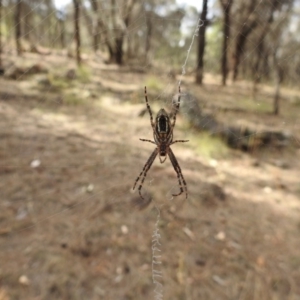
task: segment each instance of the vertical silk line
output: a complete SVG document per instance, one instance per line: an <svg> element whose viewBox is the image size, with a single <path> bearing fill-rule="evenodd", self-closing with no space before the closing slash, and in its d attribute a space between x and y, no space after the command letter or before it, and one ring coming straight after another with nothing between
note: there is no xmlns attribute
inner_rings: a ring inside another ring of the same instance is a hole
<svg viewBox="0 0 300 300"><path fill-rule="evenodd" d="M154 286L155 284L154 292L154 296L155 300L162 300L163 298L163 285L161 281L160 281L162 277L162 272L159 266L162 264L161 259L161 248L160 250L161 245L160 240L161 236L159 230L160 212L159 207L155 206L158 212L157 219L154 230L153 229L152 240L152 279Z"/></svg>
<svg viewBox="0 0 300 300"><path fill-rule="evenodd" d="M157 219L153 232L152 237L152 281L155 286L154 291L154 296L155 300L163 300L163 286L162 282L163 274L161 268L159 267L162 263L161 258L162 257L161 252L161 245L160 241L161 237L159 229L160 216L160 212L159 208L155 205L158 212ZM190 45L187 51L187 55L184 62L182 66L182 70L178 84L178 86L181 86L181 82L183 77L186 73L186 67L195 38L198 34L200 27L203 26L203 21L199 18L195 29L192 38Z"/></svg>
<svg viewBox="0 0 300 300"><path fill-rule="evenodd" d="M198 35L199 30L202 25L203 27L203 21L199 18L195 29L192 38L192 40L189 47L187 51L187 55L185 59L184 64L182 66L182 70L181 75L179 80L178 85L181 86L181 82L183 77L186 73L186 67L190 54L192 47L194 43L195 37L199 36Z"/></svg>

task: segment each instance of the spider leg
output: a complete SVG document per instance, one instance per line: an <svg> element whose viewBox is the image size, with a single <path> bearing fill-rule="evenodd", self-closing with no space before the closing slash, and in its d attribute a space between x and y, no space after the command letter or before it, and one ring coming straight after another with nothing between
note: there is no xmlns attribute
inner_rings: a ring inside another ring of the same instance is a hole
<svg viewBox="0 0 300 300"><path fill-rule="evenodd" d="M133 191L135 188L137 183L142 175L143 175L142 179L138 188L140 197L143 199L144 199L142 195L141 196L141 191L143 184L144 181L146 177L147 173L151 167L158 153L158 148L156 148L150 156L143 168L142 172L139 175L135 181L133 188Z"/></svg>
<svg viewBox="0 0 300 300"><path fill-rule="evenodd" d="M179 181L180 192L177 194L171 194L174 196L178 196L182 194L185 190L186 197L187 199L188 194L187 189L187 185L182 173L181 169L175 156L170 147L168 153L171 162L176 173L177 173L178 183ZM182 184L183 182L183 186Z"/></svg>
<svg viewBox="0 0 300 300"><path fill-rule="evenodd" d="M145 90L144 90L146 105L149 112L151 125L154 130L154 126L155 126L153 121L153 117L151 109L149 103L148 104L147 89L145 85Z"/></svg>
<svg viewBox="0 0 300 300"><path fill-rule="evenodd" d="M178 99L177 103L175 107L175 109L176 107L175 112L173 117L172 128L174 128L176 121L176 116L178 112L180 107L181 93L180 84L178 87Z"/></svg>
<svg viewBox="0 0 300 300"><path fill-rule="evenodd" d="M142 141L148 142L152 143L156 145L157 144L153 141L146 139L139 139Z"/></svg>
<svg viewBox="0 0 300 300"><path fill-rule="evenodd" d="M189 140L175 140L177 141L173 141L170 145L175 144L173 143L184 142L189 142Z"/></svg>
<svg viewBox="0 0 300 300"><path fill-rule="evenodd" d="M161 156L159 154L159 159L161 164L165 162L167 158L167 157L166 155L164 159L161 159Z"/></svg>

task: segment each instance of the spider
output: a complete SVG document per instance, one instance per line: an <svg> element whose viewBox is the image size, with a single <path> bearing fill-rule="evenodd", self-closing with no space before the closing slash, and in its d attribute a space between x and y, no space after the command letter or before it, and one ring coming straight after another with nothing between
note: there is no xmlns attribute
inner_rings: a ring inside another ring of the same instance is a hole
<svg viewBox="0 0 300 300"><path fill-rule="evenodd" d="M149 142L157 146L150 156L143 168L141 172L135 181L133 188L134 190L140 178L142 177L140 184L138 188L140 197L144 199L141 193L141 190L148 171L151 167L157 155L159 156L160 163L164 163L169 155L170 160L177 175L178 180L180 189L179 193L171 195L176 196L180 196L185 190L186 199L188 195L187 190L187 185L182 173L181 169L175 156L170 146L175 143L182 142L188 142L188 140L177 140L173 141L173 130L175 126L176 120L176 116L180 106L181 91L179 85L179 92L178 99L177 103L175 107L175 113L173 114L172 123L168 114L164 109L160 109L156 117L154 123L152 112L150 106L148 102L147 91L145 86L145 99L147 108L149 112L150 117L150 121L153 131L154 141L146 139L139 139L144 142Z"/></svg>

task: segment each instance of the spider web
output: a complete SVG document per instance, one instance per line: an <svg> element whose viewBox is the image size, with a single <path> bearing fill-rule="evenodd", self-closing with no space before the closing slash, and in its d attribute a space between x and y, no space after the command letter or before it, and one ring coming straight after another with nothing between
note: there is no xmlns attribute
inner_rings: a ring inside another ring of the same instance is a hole
<svg viewBox="0 0 300 300"><path fill-rule="evenodd" d="M202 182L216 183L234 197L249 200L245 189L238 190L244 179L253 190L253 203L262 202L263 212L267 201L272 202L275 215L260 212L259 206L248 206L261 220L265 216L271 220L266 226L274 225L280 210L293 220L292 209L298 210L296 184L290 177L297 178L296 154L262 141L265 146L259 154L252 156L239 150L229 150L214 137L218 133L231 132L235 141L243 139L234 129L244 127L252 130L246 137L256 137L273 127L290 135L292 140L299 145L297 134L299 121L289 115L286 109L294 106L297 115L298 91L282 88L282 114L277 118L265 113L271 109L273 86L261 84L255 99L251 98L252 86L250 81L239 82L236 86L229 81L226 88L221 87L220 78L216 73L216 59L221 53L207 53L221 43L221 36L214 33L215 27L207 29L207 41L204 82L203 87L195 87L193 70L196 63L197 35L202 22L196 12L190 9L182 29L186 34L172 55L160 54L170 76L154 70L140 59L137 63L145 73L126 73L128 69L106 65L102 56L83 52L84 66L79 75L81 83L73 84L69 94L64 94L64 82L61 78L76 68L73 58L67 59L67 53L59 50L52 55L36 55L25 52L19 60L13 53L15 45L5 48L5 69L10 71L19 63L39 64L49 68L49 74L36 74L33 81L28 78L29 69L15 81L2 81L1 117L2 121L2 162L0 166L2 179L0 261L6 263L1 274L4 284L0 291L5 296L12 297L14 288L21 289L27 285L26 297L56 298L113 299L142 295L143 299L153 299L153 281L165 288L156 292L156 299L183 297L194 299L214 299L229 294L230 277L209 260L210 242L231 259L230 251L236 251L235 256L246 257L239 247L247 247L247 241L242 242L242 237L225 240L236 228L245 226L239 219L226 231L228 209L218 205L214 211L198 206L197 201L204 201ZM155 113L164 106L170 112L180 84L182 91L182 109L174 131L176 139L189 139L191 144L173 147L188 185L190 203L171 198L171 194L178 189L176 175L169 161L162 165L155 161L147 176L143 188L144 195L155 196L147 211L137 212L141 205L137 193L132 193L131 188L137 175L153 150L151 146L140 142L138 138L152 138L152 131L147 114L141 113L144 107L143 86L147 85L150 103ZM245 216L246 226L254 225L252 234L272 243L275 238L279 248L285 250L280 239L287 231L284 218L278 224L278 232L273 229L266 233L257 229L238 201L236 210ZM197 131L187 125L190 110L203 121L204 127L214 118L220 124L213 132ZM212 275L203 279L205 287L196 289L192 282L198 283L197 268L203 268L202 264L212 264ZM135 36L146 24L146 14L134 18L126 35ZM260 279L252 269L239 269L249 287ZM251 118L244 114L242 104L229 100L234 93L240 93L241 102L251 108ZM268 273L272 279L282 282L283 290L287 284L279 273L282 269L274 267L274 274ZM262 241L261 255L257 254L257 265L263 269L267 264ZM59 23L53 22L37 39L43 41ZM33 32L55 14L54 10L34 25ZM242 62L250 58L259 45L255 44L242 58ZM221 11L215 1L208 9L220 17ZM73 37L71 32L65 44L73 51ZM198 221L191 211L204 211ZM180 24L180 18L168 18L169 23ZM285 59L288 63L298 51L294 50ZM59 36L52 38L53 47L59 41ZM16 5L12 5L6 16L14 12ZM251 291L246 289L239 295L251 295ZM200 106L200 111L195 110L195 98ZM296 265L298 256L294 253L293 260ZM260 8L262 1L257 1L256 9ZM233 41L239 32L232 32ZM227 265L228 273L236 275ZM284 207L280 198L289 203ZM38 1L31 10L40 7ZM255 174L259 177L260 182L255 182ZM157 263L162 263L161 269L156 268ZM294 283L294 278L288 275L290 282ZM202 234L208 240L203 244ZM89 61L96 65L95 72ZM268 126L260 121L265 118ZM268 286L262 279L262 286Z"/></svg>

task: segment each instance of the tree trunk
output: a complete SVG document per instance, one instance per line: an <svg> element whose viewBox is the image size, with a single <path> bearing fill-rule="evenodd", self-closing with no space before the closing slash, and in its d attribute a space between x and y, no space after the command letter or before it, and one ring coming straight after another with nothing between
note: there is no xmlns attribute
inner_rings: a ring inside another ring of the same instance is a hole
<svg viewBox="0 0 300 300"><path fill-rule="evenodd" d="M111 63L115 63L116 59L116 56L114 50L111 45L110 43L106 43L108 49L109 55L109 62Z"/></svg>
<svg viewBox="0 0 300 300"><path fill-rule="evenodd" d="M121 27L121 23L120 20L117 20L116 12L118 8L117 7L116 2L115 0L111 0L111 4L112 8L111 11L112 25L115 30L114 37L114 49L112 53L116 56L114 58L115 62L119 65L122 65L123 61L123 47L124 35L124 31L125 29Z"/></svg>
<svg viewBox="0 0 300 300"><path fill-rule="evenodd" d="M80 28L79 24L80 12L80 5L79 1L81 0L73 0L74 8L74 28L75 32L76 50L76 58L77 64L79 67L81 63L80 48L81 44L80 35Z"/></svg>
<svg viewBox="0 0 300 300"><path fill-rule="evenodd" d="M278 116L279 112L280 92L280 84L282 83L283 77L283 71L277 59L277 51L275 50L273 54L274 73L275 89L273 107L273 114Z"/></svg>
<svg viewBox="0 0 300 300"><path fill-rule="evenodd" d="M228 46L228 41L230 37L230 25L231 27L230 11L233 1L234 0L230 0L224 1L225 0L220 0L224 15L223 32L223 40L221 64L222 80L222 85L226 85L227 76L228 72L227 52Z"/></svg>
<svg viewBox="0 0 300 300"><path fill-rule="evenodd" d="M207 4L208 0L203 0L202 13L201 11L200 18L203 24L200 28L199 30L198 43L198 48L196 76L196 83L201 85L203 80L203 60L205 48L205 35L207 24Z"/></svg>
<svg viewBox="0 0 300 300"><path fill-rule="evenodd" d="M24 20L23 27L23 38L27 40L29 43L31 47L33 44L32 36L34 32L31 22L32 18L32 11L27 5L22 6L24 7L25 6L25 9L23 9Z"/></svg>
<svg viewBox="0 0 300 300"><path fill-rule="evenodd" d="M100 29L103 34L103 40L104 40L107 47L107 49L109 53L109 62L115 62L115 55L113 47L111 41L112 39L110 30L108 24L104 22L99 14L99 10L102 14L104 11L104 7L103 7L101 2L97 2L97 6L98 4L99 6L97 17L98 26L99 26L98 32L100 32ZM95 0L90 0L91 2L91 6L93 6ZM95 10L95 6L93 9Z"/></svg>
<svg viewBox="0 0 300 300"><path fill-rule="evenodd" d="M263 33L258 40L256 55L256 58L253 69L253 73L252 78L253 76L253 81L254 87L259 83L261 78L260 73L260 69L261 59L264 54L264 50L265 48L264 43L264 39L265 35Z"/></svg>
<svg viewBox="0 0 300 300"><path fill-rule="evenodd" d="M115 54L116 62L118 65L122 65L123 63L123 43L124 39L123 35L121 35L115 39Z"/></svg>
<svg viewBox="0 0 300 300"><path fill-rule="evenodd" d="M85 27L88 33L88 36L93 38L93 16L91 16L91 13L86 9L85 5L82 5L80 8L80 13L85 22Z"/></svg>
<svg viewBox="0 0 300 300"><path fill-rule="evenodd" d="M124 19L123 17L125 27L123 26L121 26L122 48L122 58L124 55L123 45L125 40L127 41L127 58L129 58L131 54L130 52L131 48L129 45L131 43L129 35L127 33L127 29L129 28L131 20L131 13L136 2L136 0L129 0L131 1L127 1L127 4L125 8L124 15ZM123 58L122 59L123 62Z"/></svg>
<svg viewBox="0 0 300 300"><path fill-rule="evenodd" d="M236 45L234 54L233 59L233 81L236 81L238 75L238 71L240 64L241 58L244 51L248 35L254 30L257 25L258 25L256 21L255 20L248 25L250 26L245 25L245 26L238 34L236 41Z"/></svg>
<svg viewBox="0 0 300 300"><path fill-rule="evenodd" d="M98 19L92 23L96 23L94 24L93 25L93 46L94 52L97 52L99 50L100 38L100 23Z"/></svg>
<svg viewBox="0 0 300 300"><path fill-rule="evenodd" d="M96 53L99 49L100 39L100 31L101 23L100 18L98 14L99 14L98 0L90 0L91 5L94 13L93 20L93 48Z"/></svg>
<svg viewBox="0 0 300 300"><path fill-rule="evenodd" d="M275 70L276 74L275 75L275 89L274 100L273 113L274 115L278 115L279 113L279 108L280 92L280 84L279 73L278 75L277 70Z"/></svg>
<svg viewBox="0 0 300 300"><path fill-rule="evenodd" d="M110 25L103 17L102 19L98 13L98 26L101 27L103 34L103 38L105 41L109 54L109 62L113 63L114 62L120 65L123 64L124 54L123 46L127 31L130 21L130 14L137 0L131 0L125 1L126 5L119 6L119 3L116 4L116 0L110 0L111 8L109 17L111 21ZM102 3L105 1L101 1L96 3L99 5L100 10L104 15L105 8ZM92 5L95 0L90 0Z"/></svg>
<svg viewBox="0 0 300 300"><path fill-rule="evenodd" d="M270 13L267 22L262 30L258 40L258 42L256 50L256 59L254 64L252 76L253 80L253 90L254 100L256 95L258 87L257 87L261 79L261 65L262 59L266 56L265 49L265 38L269 31L274 19L273 16L274 13L277 8L279 2L276 2L275 5L271 5ZM266 70L264 69L263 69L265 74Z"/></svg>
<svg viewBox="0 0 300 300"><path fill-rule="evenodd" d="M15 34L16 42L17 54L20 56L22 54L21 37L21 14L22 0L17 0L16 6L15 17Z"/></svg>
<svg viewBox="0 0 300 300"><path fill-rule="evenodd" d="M256 54L257 52L257 55L256 60L254 64L252 77L253 79L253 84L252 93L253 99L255 102L258 90L258 86L261 80L261 71L260 73L261 65L262 58L265 52L264 39L260 39L263 37L261 36L258 42L257 49Z"/></svg>
<svg viewBox="0 0 300 300"><path fill-rule="evenodd" d="M233 56L233 76L231 80L236 81L238 74L239 67L242 55L244 51L247 39L249 34L255 29L258 24L257 20L257 16L255 15L255 11L259 9L257 4L257 0L256 0L249 1L250 4L247 11L246 20L244 21L242 20L243 25L238 34L236 39L235 50Z"/></svg>
<svg viewBox="0 0 300 300"><path fill-rule="evenodd" d="M62 19L60 19L58 20L59 24L59 35L61 48L64 49L66 47L65 38L65 21Z"/></svg>

